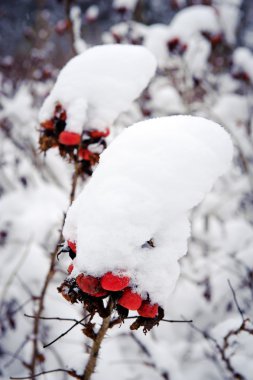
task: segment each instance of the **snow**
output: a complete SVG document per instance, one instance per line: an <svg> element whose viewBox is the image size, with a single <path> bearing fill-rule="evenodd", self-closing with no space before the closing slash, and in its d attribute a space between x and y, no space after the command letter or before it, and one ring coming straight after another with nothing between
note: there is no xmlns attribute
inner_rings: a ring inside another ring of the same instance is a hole
<svg viewBox="0 0 253 380"><path fill-rule="evenodd" d="M233 4L228 2L224 2L222 3L218 3L216 6L222 28L225 38L228 43L232 45L236 43L237 31L240 21L241 17L241 13L240 8L237 4Z"/></svg>
<svg viewBox="0 0 253 380"><path fill-rule="evenodd" d="M213 7L201 5L197 5L187 8L186 8L177 13L170 24L170 38L179 37L182 41L186 42L190 40L193 36L198 34L202 32L208 32L213 34L217 34L221 32L221 28L219 22L218 16Z"/></svg>
<svg viewBox="0 0 253 380"><path fill-rule="evenodd" d="M113 7L116 9L125 8L129 10L134 10L136 6L138 0L114 0L113 3Z"/></svg>
<svg viewBox="0 0 253 380"><path fill-rule="evenodd" d="M209 56L211 52L211 47L209 41L198 35L191 38L189 42L188 47L184 55L184 59L187 65L189 71L191 75L198 79L202 79L206 73L208 69L207 63Z"/></svg>
<svg viewBox="0 0 253 380"><path fill-rule="evenodd" d="M236 127L247 123L249 112L249 105L246 97L240 95L228 93L221 96L218 101L214 105L213 110L213 114L217 116L228 128L231 128L233 124Z"/></svg>
<svg viewBox="0 0 253 380"><path fill-rule="evenodd" d="M163 24L153 24L155 25L151 25L145 35L144 44L154 55L156 58L158 62L159 66L163 67L165 66L168 59L169 54L168 53L167 43L169 38L169 27ZM159 43L156 42L159 41Z"/></svg>
<svg viewBox="0 0 253 380"><path fill-rule="evenodd" d="M252 52L248 49L244 47L239 47L234 51L233 56L233 65L235 70L238 71L242 71L248 74L249 77L251 82L253 83L253 56Z"/></svg>
<svg viewBox="0 0 253 380"><path fill-rule="evenodd" d="M165 111L168 115L173 114L177 114L184 113L185 111L181 98L179 94L174 87L170 86L168 82L161 80L160 82L158 77L155 83L151 83L149 89L149 93L151 97L151 100L147 102L147 106L151 108L153 113L153 116L157 117L163 115Z"/></svg>
<svg viewBox="0 0 253 380"><path fill-rule="evenodd" d="M95 20L99 17L99 7L96 5L92 5L88 7L85 13L85 17L87 21L92 20L94 21Z"/></svg>
<svg viewBox="0 0 253 380"><path fill-rule="evenodd" d="M77 241L77 257L75 261L75 276L79 271L99 276L108 271L125 271L132 278L132 283L143 296L148 292L152 301L165 307L168 296L173 290L179 275L178 261L187 251L187 240L190 235L190 227L188 217L189 210L202 201L206 193L210 191L217 178L227 171L232 157L232 145L229 136L218 124L203 118L187 116L171 116L140 122L127 129L111 143L109 147L101 156L99 165L90 181L68 211L63 233L65 238ZM142 246L152 238L156 248Z"/></svg>
<svg viewBox="0 0 253 380"><path fill-rule="evenodd" d="M53 89L50 94L46 99L39 113L39 121L42 122L51 118L53 113L56 102L60 102L67 112L67 119L66 130L78 133L82 132L84 125L86 129L102 129L111 125L121 112L125 111L130 106L131 102L135 100L146 86L154 74L156 69L156 62L154 56L145 48L141 46L119 45L94 46L76 57L70 60L60 73Z"/></svg>
<svg viewBox="0 0 253 380"><path fill-rule="evenodd" d="M85 42L81 37L81 22L82 24L81 17L81 11L79 7L77 6L72 6L70 12L70 18L72 22L73 35L74 43L74 47L77 53L79 54L83 52L87 49L87 46Z"/></svg>

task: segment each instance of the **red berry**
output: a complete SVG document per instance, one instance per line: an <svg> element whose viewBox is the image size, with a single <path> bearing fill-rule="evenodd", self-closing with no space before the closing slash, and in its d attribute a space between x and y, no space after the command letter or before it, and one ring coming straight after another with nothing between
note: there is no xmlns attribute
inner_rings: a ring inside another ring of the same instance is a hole
<svg viewBox="0 0 253 380"><path fill-rule="evenodd" d="M67 270L69 274L71 274L74 268L73 264L70 264Z"/></svg>
<svg viewBox="0 0 253 380"><path fill-rule="evenodd" d="M93 138L107 137L110 133L110 129L108 128L106 128L105 131L96 130L90 131L90 136Z"/></svg>
<svg viewBox="0 0 253 380"><path fill-rule="evenodd" d="M138 310L138 314L143 317L150 318L154 318L157 316L158 312L158 304L152 304L148 301L143 301L139 309Z"/></svg>
<svg viewBox="0 0 253 380"><path fill-rule="evenodd" d="M140 308L142 301L142 299L140 295L132 291L131 288L126 288L124 291L123 295L121 297L118 301L118 304L130 310L136 310Z"/></svg>
<svg viewBox="0 0 253 380"><path fill-rule="evenodd" d="M69 240L67 242L69 248L75 253L76 253L76 243Z"/></svg>
<svg viewBox="0 0 253 380"><path fill-rule="evenodd" d="M80 134L79 134L72 132L64 131L60 133L59 138L59 142L64 145L79 145L81 138Z"/></svg>
<svg viewBox="0 0 253 380"><path fill-rule="evenodd" d="M77 284L82 291L86 293L91 295L95 295L97 293L101 290L99 279L95 277L89 275L85 276L84 274L81 274L77 276L76 281Z"/></svg>
<svg viewBox="0 0 253 380"><path fill-rule="evenodd" d="M52 120L48 120L41 123L41 125L42 127L49 130L53 130L54 128L54 124Z"/></svg>
<svg viewBox="0 0 253 380"><path fill-rule="evenodd" d="M101 282L102 288L106 290L114 291L118 291L122 290L127 287L130 281L129 277L125 276L120 276L116 275L111 272L108 272L102 277Z"/></svg>
<svg viewBox="0 0 253 380"><path fill-rule="evenodd" d="M60 20L56 23L55 30L56 32L61 35L64 33L70 28L71 24L69 20Z"/></svg>
<svg viewBox="0 0 253 380"><path fill-rule="evenodd" d="M79 157L83 159L84 160L89 161L91 157L91 153L92 154L88 149L80 149L78 153Z"/></svg>
<svg viewBox="0 0 253 380"><path fill-rule="evenodd" d="M101 290L96 293L92 294L92 296L97 297L101 297L109 295L108 294L108 292L102 289L103 290Z"/></svg>
<svg viewBox="0 0 253 380"><path fill-rule="evenodd" d="M216 46L222 42L223 38L222 34L218 33L210 36L210 41L213 47Z"/></svg>

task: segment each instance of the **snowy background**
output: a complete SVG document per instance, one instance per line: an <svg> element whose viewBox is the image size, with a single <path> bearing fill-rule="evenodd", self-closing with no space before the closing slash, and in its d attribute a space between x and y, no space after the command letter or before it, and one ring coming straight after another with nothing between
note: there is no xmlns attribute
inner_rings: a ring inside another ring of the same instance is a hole
<svg viewBox="0 0 253 380"><path fill-rule="evenodd" d="M50 272L52 257L69 203L73 170L73 166L60 156L57 149L50 149L44 154L40 153L38 143L40 130L38 114L43 102L53 87L60 70L69 59L96 44L122 44L143 45L156 57L158 64L156 74L137 100L128 105L128 110L120 114L110 127L111 133L107 140L108 144L128 126L148 118L187 114L208 118L222 125L229 133L234 144L233 164L200 205L193 210L190 217L192 234L188 244L188 253L180 260L181 274L174 292L169 295L165 319L193 320L193 324L162 322L145 336L142 331L130 332L128 321L110 330L102 348L98 367L92 379L132 380L136 379L205 380L237 379L248 380L253 379L253 306L253 138L252 134L253 122L253 47L252 2L240 0L199 0L143 1L115 0L111 2L62 1L56 2L2 1L0 7L4 20L1 24L0 92L0 256L0 378L29 376L34 368L36 373L59 369L73 369L81 373L86 363L90 342L78 325L48 348L42 347L64 332L84 315L81 305L70 305L57 293L57 288L67 275L70 259L62 254ZM42 317L70 318L70 321L42 320L37 323L23 314L36 315L47 278L47 288L43 300ZM71 377L65 371L40 376L45 379L67 379ZM161 167L153 165L149 174L150 183L163 171ZM89 179L85 177L78 181L77 194L81 191ZM165 284L160 293L166 293Z"/></svg>

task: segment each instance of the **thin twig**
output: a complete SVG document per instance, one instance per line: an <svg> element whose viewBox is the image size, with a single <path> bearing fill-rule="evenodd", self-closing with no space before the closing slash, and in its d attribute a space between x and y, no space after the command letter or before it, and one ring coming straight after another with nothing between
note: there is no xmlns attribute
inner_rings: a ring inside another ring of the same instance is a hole
<svg viewBox="0 0 253 380"><path fill-rule="evenodd" d="M28 342L29 341L27 337L18 348L15 352L10 360L6 363L5 362L4 368L8 368L15 360L22 360L19 356L20 353Z"/></svg>
<svg viewBox="0 0 253 380"><path fill-rule="evenodd" d="M38 346L38 340L40 325L40 317L44 309L44 302L45 296L47 292L48 287L54 275L55 271L55 266L56 258L58 250L58 244L61 242L62 238L62 229L61 227L61 232L54 251L51 256L51 260L49 269L45 279L44 283L39 299L39 303L37 311L35 314L36 318L34 319L33 336L33 344L32 357L30 366L31 370L31 377L33 378L35 375L35 371L37 359L39 353ZM64 216L62 225L62 227L65 219L65 214Z"/></svg>
<svg viewBox="0 0 253 380"><path fill-rule="evenodd" d="M161 321L171 323L191 323L194 321L192 320L175 320L163 319L159 320ZM132 316L124 318L126 319L135 319L139 317L140 316L135 315L137 316Z"/></svg>
<svg viewBox="0 0 253 380"><path fill-rule="evenodd" d="M49 343L43 346L43 348L46 348L50 346L57 341L67 334L75 327L80 324L82 324L82 323L86 318L90 316L90 314L87 315L79 321L77 321L67 330L52 341Z"/></svg>
<svg viewBox="0 0 253 380"><path fill-rule="evenodd" d="M36 318L34 319L33 334L33 343L32 356L30 365L31 371L31 376L34 377L36 366L37 358L39 353L38 346L38 341L40 326L41 315L44 309L44 302L47 291L53 277L55 273L55 268L58 250L59 245L62 240L62 231L65 220L66 214L64 214L58 240L55 246L54 252L52 253L51 258L49 269L46 276L40 295L39 299L39 303L37 311L35 314ZM73 176L72 186L70 196L70 206L74 200L77 183L78 168L75 164L75 170Z"/></svg>
<svg viewBox="0 0 253 380"><path fill-rule="evenodd" d="M10 377L11 380L19 380L32 379L32 378L47 374L58 372L64 372L73 377L79 379L79 377L74 370L56 369L54 370L44 371L33 375L33 377L29 376L21 377Z"/></svg>
<svg viewBox="0 0 253 380"><path fill-rule="evenodd" d="M86 325L77 320L73 318L69 318L53 317L44 317L40 316L39 319L44 320L53 320L64 321L68 321L75 322L84 326ZM37 317L35 316L24 314L25 317L26 315L26 317L35 319Z"/></svg>
<svg viewBox="0 0 253 380"><path fill-rule="evenodd" d="M144 355L148 357L148 362L145 362L141 363L151 367L158 372L161 377L165 380L169 380L170 377L168 371L162 370L158 367L151 353L148 349L136 335L132 332L131 331L130 336L133 340L138 346L143 353Z"/></svg>
<svg viewBox="0 0 253 380"><path fill-rule="evenodd" d="M233 296L234 301L239 313L240 313L242 320L243 321L245 320L244 313L240 306L239 305L236 295L235 290L233 288L231 283L229 279L227 280Z"/></svg>

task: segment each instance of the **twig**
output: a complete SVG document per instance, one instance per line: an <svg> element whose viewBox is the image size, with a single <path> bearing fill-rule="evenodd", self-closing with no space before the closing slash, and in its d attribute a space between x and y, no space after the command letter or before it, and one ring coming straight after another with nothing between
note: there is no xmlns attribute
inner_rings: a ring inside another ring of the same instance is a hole
<svg viewBox="0 0 253 380"><path fill-rule="evenodd" d="M39 319L44 320L53 320L64 321L68 321L75 322L84 326L86 325L77 320L73 318L69 318L53 317L44 317L40 316ZM35 319L37 317L35 316L24 314L25 317L26 315L26 317Z"/></svg>
<svg viewBox="0 0 253 380"><path fill-rule="evenodd" d="M146 362L143 363L155 369L160 375L164 380L169 380L170 377L168 371L163 371L158 367L153 358L152 355L148 349L138 338L132 331L129 335L133 340L139 347L144 354L145 355L147 356L149 360L146 364Z"/></svg>
<svg viewBox="0 0 253 380"><path fill-rule="evenodd" d="M38 337L39 335L41 315L44 309L44 302L47 291L50 283L55 273L55 267L57 256L58 251L58 247L62 240L62 231L65 220L65 213L64 215L60 232L60 234L53 253L52 252L51 259L49 269L46 276L40 295L39 299L39 303L37 311L35 314L33 332L33 343L32 356L30 365L31 371L31 376L34 378L37 359L39 353L38 346ZM75 166L75 172L74 170L72 185L70 199L70 206L73 201L75 194L76 187L77 183L77 166Z"/></svg>
<svg viewBox="0 0 253 380"><path fill-rule="evenodd" d="M192 320L174 320L164 319L159 320L163 322L174 323L191 323L194 321ZM137 316L132 316L124 318L126 319L135 319L139 317L140 316L135 315Z"/></svg>
<svg viewBox="0 0 253 380"><path fill-rule="evenodd" d="M77 321L67 330L59 336L49 343L43 346L43 348L46 348L50 346L57 341L67 334L75 327L80 324L82 324L82 323L86 318L90 316L90 314L87 315L79 321Z"/></svg>
<svg viewBox="0 0 253 380"><path fill-rule="evenodd" d="M11 380L19 380L32 379L32 378L40 376L46 374L58 372L64 372L73 377L79 379L79 377L74 370L56 369L54 370L44 371L33 375L33 377L29 376L21 377L10 377Z"/></svg>
<svg viewBox="0 0 253 380"><path fill-rule="evenodd" d="M114 303L112 299L110 298L108 302L107 308L109 313L109 316L103 319L103 322L95 338L91 349L89 358L87 363L83 374L81 378L81 380L89 380L94 372L96 366L98 355L101 345L106 333L109 328L111 320L111 314L113 309Z"/></svg>
<svg viewBox="0 0 253 380"><path fill-rule="evenodd" d="M34 324L33 329L33 344L32 357L30 365L31 371L31 377L33 378L35 375L35 371L37 359L39 353L38 346L38 340L40 325L40 317L44 309L44 301L47 290L50 283L54 275L55 271L55 267L56 257L58 250L58 244L61 242L62 238L62 229L61 227L61 232L54 251L51 256L51 260L49 269L45 279L44 283L39 299L39 303L37 311L35 314ZM62 227L65 219L65 214L64 216L62 225Z"/></svg>
<svg viewBox="0 0 253 380"><path fill-rule="evenodd" d="M233 288L231 283L229 279L227 280L233 296L234 301L239 313L240 313L242 320L243 321L245 320L244 313L240 306L239 305L236 295L235 290Z"/></svg>
<svg viewBox="0 0 253 380"><path fill-rule="evenodd" d="M5 363L4 367L6 368L10 366L16 359L21 360L18 356L28 342L29 340L27 337L18 348L13 355L13 357L6 363Z"/></svg>

